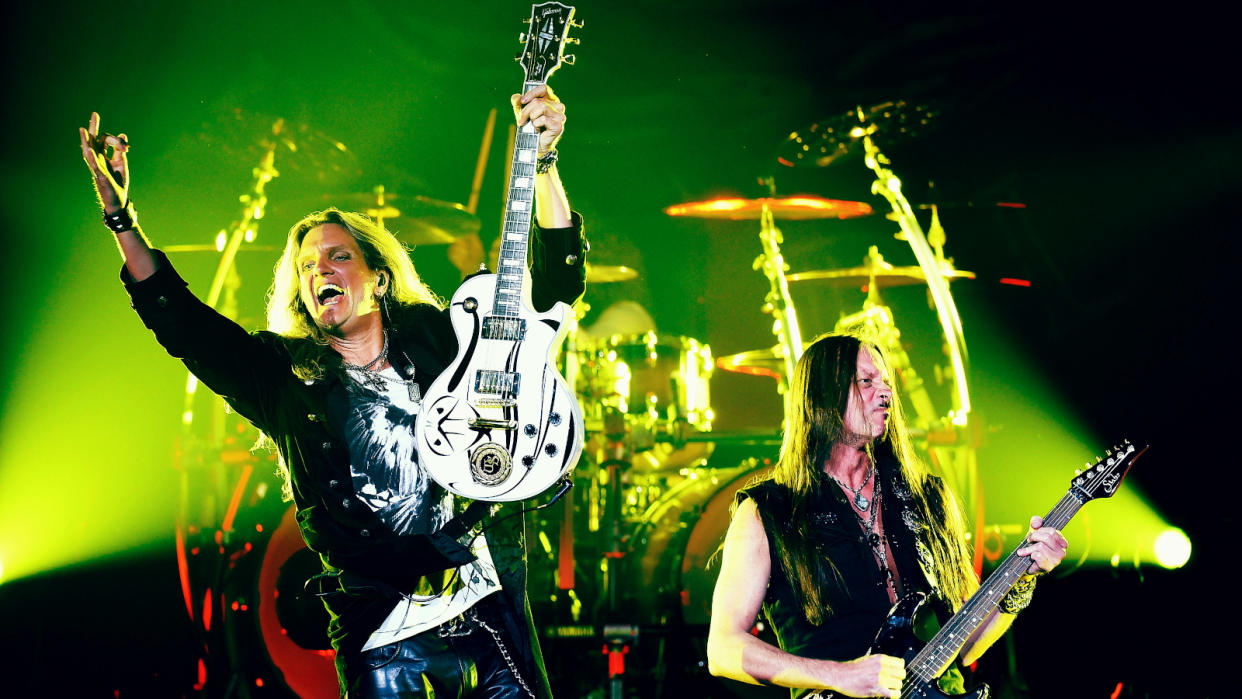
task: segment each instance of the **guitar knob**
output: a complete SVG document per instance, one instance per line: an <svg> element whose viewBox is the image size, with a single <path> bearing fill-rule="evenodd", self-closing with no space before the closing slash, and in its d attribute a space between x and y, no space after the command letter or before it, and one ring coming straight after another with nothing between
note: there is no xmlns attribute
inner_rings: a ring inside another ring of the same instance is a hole
<svg viewBox="0 0 1242 699"><path fill-rule="evenodd" d="M558 426L561 422L562 419L560 413L552 412L549 416L549 423L553 426Z"/></svg>
<svg viewBox="0 0 1242 699"><path fill-rule="evenodd" d="M532 424L527 424L523 429L525 435L529 437L535 437L537 434L537 428Z"/></svg>
<svg viewBox="0 0 1242 699"><path fill-rule="evenodd" d="M556 456L558 449L556 445L552 443L550 443L545 446L545 453L549 456Z"/></svg>
<svg viewBox="0 0 1242 699"><path fill-rule="evenodd" d="M533 457L528 455L529 456L523 456L521 460L522 464L528 468L532 466L534 460Z"/></svg>

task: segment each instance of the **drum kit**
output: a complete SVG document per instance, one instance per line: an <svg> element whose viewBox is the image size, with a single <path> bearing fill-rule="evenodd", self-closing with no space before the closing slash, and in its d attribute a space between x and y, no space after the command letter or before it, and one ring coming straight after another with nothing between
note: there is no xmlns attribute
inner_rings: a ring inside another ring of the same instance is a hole
<svg viewBox="0 0 1242 699"><path fill-rule="evenodd" d="M934 208L926 233L880 145L910 138L926 127L936 112L916 105L898 102L850 111L795 132L779 147L778 163L789 166L834 167L857 154L875 177L871 192L885 200L918 264L895 267L872 245L858 266L792 271L782 251L781 221L817 222L874 216L871 204L815 196L731 198L682 203L664 209L669 216L755 223L760 243L755 266L770 286L758 305L771 319L775 342L719 358L699 339L648 332L602 335L580 324L589 306L580 301L557 365L581 401L588 440L569 498L540 512L528 534L530 601L544 638L546 660L558 686L619 699L641 687L642 697L675 690L680 675L700 690L707 677L703 649L719 552L735 492L770 469L780 429L713 430L712 377L716 370L772 379L781 395L805 346L791 287L813 296L834 288L860 288L867 294L860 308L841 312L834 329L863 332L885 349L909 409L910 426L936 468L968 502L978 502L967 376L968 354L949 283L976 278L944 256L945 235ZM211 474L205 490L186 467L186 493L219 492L209 505L185 495L179 525L183 590L190 616L204 626L206 658L225 656L254 692L265 676L274 696L335 696L289 679L296 676L329 677L330 655L324 639L309 631L321 623L318 601L296 604L296 580L315 562L295 539L296 527L275 483L242 445L243 427L215 419L210 438L185 442L212 445L246 467L244 478ZM338 160L349 155L339 143L277 121L262 142L253 188L243 199L243 217L208 247L222 254L209 302L227 313L236 312L233 255L249 245L266 206L265 186L276 176L277 157L297 158L314 149ZM377 188L369 192L325 197L305 210L335 205L379 218L409 245L443 245L478 233L477 190L466 205ZM880 294L887 288L924 285L944 340L936 378L948 386L949 410L938 410L932 390L915 371L896 323L897 315ZM634 282L640 275L631 267L587 264L588 296L593 285ZM234 626L222 644L210 632L213 603L219 624ZM598 653L602 644L608 662L588 663L576 648ZM193 380L183 422L193 422ZM181 457L214 461L187 448ZM712 456L724 444L731 461ZM733 687L719 692L747 696L749 691ZM297 134L318 148L301 146Z"/></svg>

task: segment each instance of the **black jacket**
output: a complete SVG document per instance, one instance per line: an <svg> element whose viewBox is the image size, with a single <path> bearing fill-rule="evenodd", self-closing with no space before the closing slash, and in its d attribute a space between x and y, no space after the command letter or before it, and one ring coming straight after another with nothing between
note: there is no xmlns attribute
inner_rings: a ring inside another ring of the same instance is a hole
<svg viewBox="0 0 1242 699"><path fill-rule="evenodd" d="M327 595L324 600L333 619L328 633L339 656L355 655L391 609L395 591L412 592L429 551L426 537L398 536L381 523L373 511L353 494L349 471L349 455L343 429L348 403L339 373L330 369L322 379L301 379L293 373L293 344L300 342L265 331L249 333L196 298L161 251L157 272L138 283L122 268L122 278L141 319L171 356L178 358L206 386L225 399L232 408L272 438L289 471L298 523L308 547L320 555L327 573L341 574L351 591ZM573 303L584 291L586 241L581 238L581 221L575 214L572 228L532 231L532 300L538 310L547 310L556 300ZM487 540L510 608L518 613L511 637L529 640L520 651L530 676L536 677L540 696L550 696L526 596L525 544L521 517L511 517L488 529ZM393 309L394 344L389 356L396 365L407 355L417 368L416 379L424 393L457 353L456 339L445 311L424 305Z"/></svg>

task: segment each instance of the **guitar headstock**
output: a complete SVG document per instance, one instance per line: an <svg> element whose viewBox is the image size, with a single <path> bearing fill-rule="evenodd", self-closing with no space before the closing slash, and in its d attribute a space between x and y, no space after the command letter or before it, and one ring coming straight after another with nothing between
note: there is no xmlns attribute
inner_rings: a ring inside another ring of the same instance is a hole
<svg viewBox="0 0 1242 699"><path fill-rule="evenodd" d="M533 5L530 19L525 21L531 26L521 37L525 47L516 57L523 67L526 83L546 83L547 79L563 63L574 64L574 55L564 56L565 45L579 42L576 38L569 38L568 33L571 28L581 28L582 22L573 22L574 8L555 1Z"/></svg>
<svg viewBox="0 0 1242 699"><path fill-rule="evenodd" d="M1108 452L1107 456L1089 465L1073 479L1071 491L1077 494L1083 502L1093 499L1111 497L1116 491L1133 464L1146 450L1147 446L1137 448L1128 439Z"/></svg>

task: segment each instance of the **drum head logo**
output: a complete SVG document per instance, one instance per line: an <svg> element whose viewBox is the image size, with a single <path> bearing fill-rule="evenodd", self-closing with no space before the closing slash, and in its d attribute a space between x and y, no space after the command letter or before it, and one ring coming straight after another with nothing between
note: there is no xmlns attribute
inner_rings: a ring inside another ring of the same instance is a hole
<svg viewBox="0 0 1242 699"><path fill-rule="evenodd" d="M510 455L499 445L488 443L482 445L475 450L471 456L471 475L477 483L488 486L496 485L505 481L511 472L512 468L512 461Z"/></svg>

